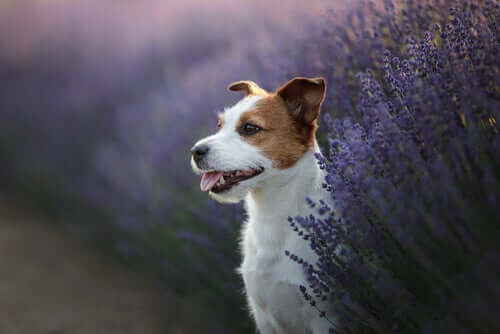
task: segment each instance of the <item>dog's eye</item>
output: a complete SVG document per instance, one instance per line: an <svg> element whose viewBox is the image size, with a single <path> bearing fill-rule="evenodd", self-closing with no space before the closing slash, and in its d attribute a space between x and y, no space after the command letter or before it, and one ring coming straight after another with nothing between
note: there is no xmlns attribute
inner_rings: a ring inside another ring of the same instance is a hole
<svg viewBox="0 0 500 334"><path fill-rule="evenodd" d="M260 131L262 129L258 126L254 125L250 123L245 123L241 128L240 133L244 135L252 135Z"/></svg>
<svg viewBox="0 0 500 334"><path fill-rule="evenodd" d="M222 126L222 121L220 120L218 120L217 125L217 129L220 129Z"/></svg>

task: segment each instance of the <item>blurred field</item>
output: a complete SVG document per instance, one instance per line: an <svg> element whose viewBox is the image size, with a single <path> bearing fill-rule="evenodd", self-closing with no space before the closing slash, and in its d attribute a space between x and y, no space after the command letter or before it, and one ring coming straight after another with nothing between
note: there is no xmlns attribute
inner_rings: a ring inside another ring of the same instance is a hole
<svg viewBox="0 0 500 334"><path fill-rule="evenodd" d="M216 111L239 100L240 95L226 91L228 82L245 79L257 80L269 90L288 79L292 72L302 75L318 75L317 67L295 68L295 57L304 59L301 51L290 56L289 50L320 31L315 22L325 6L321 0L307 2L289 0L286 7L279 1L236 2L227 0L174 2L155 0L136 2L84 0L65 1L61 0L0 1L0 189L7 198L19 198L24 204L37 209L46 219L36 219L14 212L2 221L2 260L6 284L0 317L0 333L74 333L77 329L83 333L137 333L176 332L255 333L254 325L246 310L241 278L234 272L240 261L237 243L241 219L238 207L217 205L199 190L199 179L191 172L189 150L195 141L215 130ZM158 284L136 277L115 263L118 259L132 269L149 273ZM86 239L116 257L107 260L79 240ZM159 296L157 285L178 297ZM68 234L54 227L76 231Z"/></svg>
<svg viewBox="0 0 500 334"><path fill-rule="evenodd" d="M0 199L0 333L16 334L41 333L45 334L132 333L198 333L203 325L197 321L192 321L186 307L177 301L150 278L134 272L110 258L105 256L67 231L60 226L43 222L33 214L26 213L25 209Z"/></svg>

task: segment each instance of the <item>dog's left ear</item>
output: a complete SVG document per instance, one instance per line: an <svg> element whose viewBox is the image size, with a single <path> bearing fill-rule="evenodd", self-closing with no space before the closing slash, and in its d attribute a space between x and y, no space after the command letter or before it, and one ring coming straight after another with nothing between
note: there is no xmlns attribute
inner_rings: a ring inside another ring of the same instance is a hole
<svg viewBox="0 0 500 334"><path fill-rule="evenodd" d="M265 90L258 86L255 82L251 81L238 81L230 84L227 88L231 91L243 91L245 94L245 96L252 95L266 95L268 94Z"/></svg>
<svg viewBox="0 0 500 334"><path fill-rule="evenodd" d="M296 77L283 85L277 89L276 94L282 97L285 102L290 113L296 120L308 124L312 123L319 116L321 105L325 97L326 89L326 80L322 77L312 78Z"/></svg>

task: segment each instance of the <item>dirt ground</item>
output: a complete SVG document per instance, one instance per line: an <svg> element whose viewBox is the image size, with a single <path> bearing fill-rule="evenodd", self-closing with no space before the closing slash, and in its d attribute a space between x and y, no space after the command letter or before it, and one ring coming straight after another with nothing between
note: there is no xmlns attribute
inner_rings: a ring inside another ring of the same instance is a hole
<svg viewBox="0 0 500 334"><path fill-rule="evenodd" d="M113 334L198 333L196 319L190 319L186 307L176 303L151 279L130 271L126 266L117 263L101 254L55 225L45 223L11 204L7 205L0 198L0 334Z"/></svg>

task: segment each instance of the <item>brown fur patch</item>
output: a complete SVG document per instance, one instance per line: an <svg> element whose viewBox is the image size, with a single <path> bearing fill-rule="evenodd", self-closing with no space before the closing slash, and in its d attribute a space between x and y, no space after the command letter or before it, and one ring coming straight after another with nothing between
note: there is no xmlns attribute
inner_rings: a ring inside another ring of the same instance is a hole
<svg viewBox="0 0 500 334"><path fill-rule="evenodd" d="M314 146L315 135L317 128L317 124L316 120L308 124L298 121L291 116L283 99L279 95L270 94L259 101L255 109L246 112L241 115L236 130L237 132L246 122L259 126L262 130L252 135L247 136L242 135L243 140L252 145L259 147L267 158L272 159L274 168L285 169L291 167L299 160L306 151Z"/></svg>
<svg viewBox="0 0 500 334"><path fill-rule="evenodd" d="M218 115L217 130L221 129L224 125L224 118L222 114L220 114Z"/></svg>

